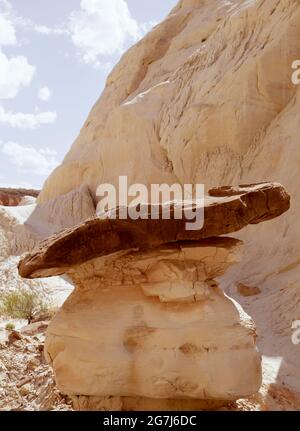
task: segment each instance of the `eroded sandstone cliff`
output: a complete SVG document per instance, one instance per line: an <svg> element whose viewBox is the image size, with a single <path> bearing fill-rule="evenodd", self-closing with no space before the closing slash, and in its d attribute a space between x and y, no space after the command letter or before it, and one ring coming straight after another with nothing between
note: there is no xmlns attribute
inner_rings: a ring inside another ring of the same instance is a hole
<svg viewBox="0 0 300 431"><path fill-rule="evenodd" d="M300 306L299 279L300 246L298 241L300 205L298 195L300 151L299 132L300 86L292 85L292 62L300 58L300 5L298 0L236 0L229 2L214 0L181 0L164 22L155 27L142 41L128 51L109 76L104 93L93 108L76 141L62 164L48 179L39 198L40 202L69 191L83 183L88 184L94 197L98 185L104 182L117 184L118 175L128 175L130 182L154 183L204 183L207 188L226 184L253 183L264 181L278 181L286 186L292 197L292 210L286 218L258 227L255 233L248 228L239 236L246 243L243 263L229 273L228 289L246 308L255 319L261 334L266 333L259 340L261 351L268 358L281 357L273 373L278 381L300 391L300 377L298 368L300 349L291 343L292 321L299 319ZM235 284L261 290L261 294L248 298L240 294Z"/></svg>
<svg viewBox="0 0 300 431"><path fill-rule="evenodd" d="M226 3L216 0L181 0L165 21L157 26L140 42L128 51L109 76L104 92L92 110L80 134L61 166L49 177L38 199L41 204L87 184L97 204L96 189L102 183L118 184L119 175L127 175L130 183L142 183L148 186L152 183L204 183L207 189L228 184L255 183L265 181L277 181L285 185L292 198L292 210L283 218L251 228L235 235L245 243L242 262L224 275L221 280L223 288L239 301L256 322L259 336L258 344L264 360L264 398L269 394L289 400L293 398L288 389L300 392L300 374L297 366L300 358L299 346L292 345L292 321L299 319L300 298L299 289L300 246L298 241L300 205L298 195L300 151L299 132L300 86L293 85L291 78L293 61L300 58L300 4L298 0L234 0ZM246 291L256 295L243 296Z"/></svg>

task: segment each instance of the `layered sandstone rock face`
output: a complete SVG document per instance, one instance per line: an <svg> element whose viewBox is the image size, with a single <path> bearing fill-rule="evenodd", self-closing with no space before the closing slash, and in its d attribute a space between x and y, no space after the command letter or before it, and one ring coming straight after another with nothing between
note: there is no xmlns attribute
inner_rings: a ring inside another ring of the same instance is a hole
<svg viewBox="0 0 300 431"><path fill-rule="evenodd" d="M214 278L220 275L235 261L234 250L240 243L224 238L223 240L201 244L197 246L181 245L156 249L151 252L136 252L113 256L107 259L95 259L70 271L69 275L77 287L49 328L45 350L47 358L54 368L58 387L62 392L74 397L80 408L84 407L83 400L92 405L97 400L96 408L114 409L116 404L124 410L130 401L137 404L144 409L147 401L160 399L160 409L176 407L176 400L183 399L181 406L197 406L195 400L199 400L197 408L205 408L204 400L234 400L257 392L261 384L261 357L255 346L256 333L252 320L234 303L226 296ZM111 401L110 406L107 401L109 396Z"/></svg>
<svg viewBox="0 0 300 431"><path fill-rule="evenodd" d="M29 278L56 276L66 273L75 285L75 289L49 327L45 347L46 357L53 367L59 390L73 398L75 408L82 409L136 410L143 409L192 409L215 408L216 404L249 396L259 391L262 382L261 357L256 347L256 332L253 322L236 302L227 297L217 280L231 266L239 260L240 241L220 235L241 230L249 224L255 225L278 217L289 209L291 199L281 184L265 184L212 190L204 205L204 227L197 231L186 230L186 219L176 220L146 219L134 221L109 218L94 218L72 229L65 230L47 239L21 260L19 267L20 275ZM201 205L195 201L192 206L196 210Z"/></svg>
<svg viewBox="0 0 300 431"><path fill-rule="evenodd" d="M118 175L127 175L130 183L204 183L207 188L229 184L254 183L265 181L278 181L286 186L292 197L292 209L286 218L256 227L256 231L246 228L238 237L245 241L244 255L241 264L228 271L224 278L224 285L227 291L240 302L255 319L260 333L259 345L265 359L271 363L272 373L268 364L265 368L266 381L300 391L299 347L291 343L293 321L299 320L300 296L299 282L300 244L298 240L300 203L298 187L300 158L299 135L300 86L292 83L292 63L300 57L300 4L298 0L235 0L224 2L217 0L181 0L164 22L155 27L142 41L128 51L109 76L104 92L93 108L76 141L62 164L48 179L39 198L42 203L87 183L94 198L99 184L110 183L118 185ZM242 285L261 293L253 296L240 295Z"/></svg>

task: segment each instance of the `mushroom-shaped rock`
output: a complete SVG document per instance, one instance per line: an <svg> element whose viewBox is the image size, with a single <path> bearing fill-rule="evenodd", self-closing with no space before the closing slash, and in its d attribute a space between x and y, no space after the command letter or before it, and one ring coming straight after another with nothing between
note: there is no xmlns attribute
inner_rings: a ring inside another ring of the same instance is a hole
<svg viewBox="0 0 300 431"><path fill-rule="evenodd" d="M40 247L23 258L20 263L20 274L26 277L42 277L66 273L76 287L48 328L45 350L47 359L53 365L59 389L73 398L75 407L79 409L89 408L114 410L123 409L200 409L213 407L215 402L234 400L257 393L261 384L261 357L255 345L256 335L254 324L237 303L225 295L217 279L225 273L228 268L239 260L239 253L242 243L236 239L218 236L237 231L248 225L271 219L289 210L290 198L280 184L265 184L241 189L241 193L232 193L230 188L220 197L210 197L205 200L203 229L196 231L186 230L186 219L178 220L146 220L94 219L52 237L42 243ZM199 204L193 203L193 210Z"/></svg>
<svg viewBox="0 0 300 431"><path fill-rule="evenodd" d="M177 202L172 204L170 210L171 215L169 219L152 218L152 206L143 209L147 212L143 219L133 220L129 218L124 220L117 217L111 218L93 218L73 228L65 230L41 243L39 247L27 255L20 261L19 270L21 276L25 278L37 278L63 274L70 268L75 265L81 264L91 259L112 254L121 251L133 249L148 249L170 243L181 241L195 241L236 232L251 224L257 224L278 217L290 208L290 197L282 185L275 183L263 183L263 184L245 188L239 187L240 193L231 193L232 188L216 189L212 196L205 199L203 203L192 203L189 207L182 203ZM203 225L200 230L187 230L187 223L191 223L191 213L198 211L202 211ZM182 219L175 219L174 214L178 205L185 208ZM156 213L162 214L171 204L163 204L156 209ZM221 192L221 197L217 197L217 190Z"/></svg>

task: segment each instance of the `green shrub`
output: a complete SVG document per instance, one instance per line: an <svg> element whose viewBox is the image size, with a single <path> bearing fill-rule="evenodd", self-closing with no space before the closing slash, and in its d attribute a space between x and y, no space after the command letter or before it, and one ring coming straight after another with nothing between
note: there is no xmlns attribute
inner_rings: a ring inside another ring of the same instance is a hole
<svg viewBox="0 0 300 431"><path fill-rule="evenodd" d="M47 311L50 305L45 301L41 295L35 292L31 292L23 289L23 290L16 291L5 294L4 295L1 301L2 302L1 307L2 314L8 317L15 319L26 319L29 324L34 320L36 316Z"/></svg>
<svg viewBox="0 0 300 431"><path fill-rule="evenodd" d="M6 331L10 332L15 330L15 325L12 323L7 323L5 328L6 330Z"/></svg>

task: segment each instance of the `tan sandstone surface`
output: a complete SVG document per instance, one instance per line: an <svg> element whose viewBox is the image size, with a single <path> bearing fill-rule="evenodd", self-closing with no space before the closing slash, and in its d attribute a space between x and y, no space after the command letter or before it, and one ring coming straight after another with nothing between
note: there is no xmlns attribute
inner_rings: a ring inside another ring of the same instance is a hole
<svg viewBox="0 0 300 431"><path fill-rule="evenodd" d="M168 18L125 54L108 78L104 93L93 108L76 141L62 164L48 179L39 198L40 203L73 189L84 183L88 184L94 197L98 185L104 182L116 184L118 175L128 175L130 182L153 183L204 183L207 188L228 184L253 183L264 181L278 181L286 186L292 197L292 209L287 217L258 227L254 232L249 228L238 236L245 242L244 257L240 265L228 272L228 292L240 302L254 319L258 327L260 350L267 360L266 373L274 382L300 392L300 376L299 371L300 347L291 343L292 322L299 319L300 298L299 287L300 246L298 242L300 205L298 195L300 151L299 132L300 87L292 84L292 63L300 57L300 5L298 0L237 0L226 2L215 0L181 0ZM245 297L237 293L239 283L261 289L261 295Z"/></svg>
<svg viewBox="0 0 300 431"><path fill-rule="evenodd" d="M92 110L77 139L60 167L48 178L38 199L39 205L50 205L53 210L44 209L43 229L53 222L55 198L64 201L60 215L69 225L46 230L32 245L65 227L73 228L92 216L86 211L76 221L71 206L64 212L65 193L72 193L83 185L91 192L93 203L97 204L96 189L102 183L118 184L119 175L127 175L129 183L142 183L148 186L152 183L204 183L207 189L232 184L250 184L273 181L283 184L291 195L291 209L284 217L256 226L250 226L233 236L243 241L241 263L218 275L216 280L224 291L239 302L256 323L258 336L257 343L263 358L263 385L258 395L237 402L233 409L300 409L300 374L299 370L300 346L291 344L292 322L300 319L299 266L300 262L298 193L300 156L300 125L298 115L300 108L300 87L292 84L292 63L300 57L300 4L298 0L181 0L164 22L155 27L144 39L126 53L108 77L106 88ZM101 306L100 294L94 286L95 271L102 277L97 258L89 263L81 262L83 275L75 277L87 296L87 302L78 306L78 315L86 319L87 307L93 309L93 299L85 289L91 280L91 290L95 295L95 309ZM75 291L56 320L59 337L69 331L62 322L69 317L68 310L79 299ZM74 404L79 409L104 407L103 400L80 398ZM24 232L22 220L18 237L22 239L18 252L26 250L26 238L36 234L34 226ZM219 301L234 312L226 315L232 323L238 306L229 306L228 297L219 290ZM58 380L62 387L72 382L74 375L69 376L58 358L62 371ZM48 348L60 354L60 347L51 328ZM114 408L137 408L136 400L117 401ZM89 336L89 320L81 328L83 338ZM124 295L124 304L129 307L132 288ZM119 327L111 322L110 331L117 337ZM150 300L146 322L151 321L152 301ZM70 355L76 340L71 340L66 355ZM131 348L139 350L139 335ZM137 371L137 388L144 390ZM98 356L90 344L88 354ZM241 332L245 329L240 318ZM181 267L177 274L185 274ZM121 316L130 323L129 316ZM80 329L75 325L71 331ZM149 343L154 342L151 334ZM41 283L35 280L28 283Z"/></svg>
<svg viewBox="0 0 300 431"><path fill-rule="evenodd" d="M33 278L54 276L66 273L75 286L75 290L62 307L48 329L45 350L47 360L53 367L58 388L74 400L74 406L79 409L88 408L118 410L154 408L165 409L187 408L194 409L213 408L258 393L262 383L261 356L255 345L257 336L253 322L236 302L227 297L216 279L226 273L227 269L238 261L238 251L242 245L241 241L219 235L239 231L249 224L256 225L278 217L290 209L290 197L281 185L266 183L244 187L211 190L213 196L204 200L204 224L202 230L186 231L186 219L172 219L167 220L146 218L134 221L111 218L112 213L108 213L106 218L94 218L72 229L66 229L42 242L20 261L19 270L22 277ZM200 202L194 202L192 207L200 207ZM164 204L159 213L164 213Z"/></svg>

